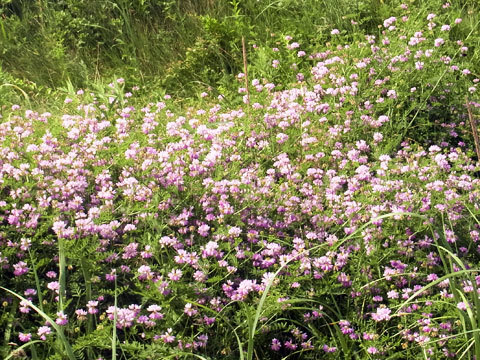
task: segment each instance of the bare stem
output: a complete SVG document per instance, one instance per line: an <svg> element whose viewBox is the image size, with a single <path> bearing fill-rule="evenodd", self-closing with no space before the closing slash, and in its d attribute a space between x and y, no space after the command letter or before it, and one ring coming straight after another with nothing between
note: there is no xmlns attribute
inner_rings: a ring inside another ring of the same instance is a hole
<svg viewBox="0 0 480 360"><path fill-rule="evenodd" d="M246 88L248 104L250 104L250 100L249 85L248 80L247 63L246 48L245 43L245 39L243 35L242 37L242 52L243 56L244 74L245 88Z"/></svg>
<svg viewBox="0 0 480 360"><path fill-rule="evenodd" d="M477 161L480 161L480 144L478 132L472 112L469 100L468 101L468 97L466 100L466 104L468 113L469 120L472 130L475 146L477 157Z"/></svg>

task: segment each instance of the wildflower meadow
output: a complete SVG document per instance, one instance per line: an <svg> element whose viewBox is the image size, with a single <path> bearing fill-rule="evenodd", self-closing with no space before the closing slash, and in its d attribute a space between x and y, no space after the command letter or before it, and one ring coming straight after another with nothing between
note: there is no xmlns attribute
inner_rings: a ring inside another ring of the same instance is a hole
<svg viewBox="0 0 480 360"><path fill-rule="evenodd" d="M45 95L45 101L35 101L23 87L29 82L3 83L0 129L0 357L6 359L243 359L480 359L480 174L477 123L480 113L480 17L468 3L438 1L386 1L371 20L360 13L324 27L316 34L275 31L258 40L247 36L237 41L239 70L215 84L197 82L189 99L134 82L128 75L117 74L108 81L77 88L71 82ZM238 11L235 21L241 21L241 1L232 1ZM283 4L270 1L268 11Z"/></svg>

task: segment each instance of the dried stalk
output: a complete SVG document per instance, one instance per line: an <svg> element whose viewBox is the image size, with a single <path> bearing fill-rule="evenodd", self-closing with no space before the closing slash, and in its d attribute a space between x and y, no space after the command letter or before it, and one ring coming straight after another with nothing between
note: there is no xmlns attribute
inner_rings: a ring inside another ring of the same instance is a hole
<svg viewBox="0 0 480 360"><path fill-rule="evenodd" d="M477 161L480 161L480 144L478 132L472 112L469 100L468 101L468 97L466 100L466 104L468 113L469 120L472 130L475 146L477 157Z"/></svg>
<svg viewBox="0 0 480 360"><path fill-rule="evenodd" d="M247 65L246 48L245 43L245 39L243 35L242 37L242 50L243 58L244 72L244 76L245 86L247 94L247 98L248 104L250 104L250 100L249 85L248 80Z"/></svg>

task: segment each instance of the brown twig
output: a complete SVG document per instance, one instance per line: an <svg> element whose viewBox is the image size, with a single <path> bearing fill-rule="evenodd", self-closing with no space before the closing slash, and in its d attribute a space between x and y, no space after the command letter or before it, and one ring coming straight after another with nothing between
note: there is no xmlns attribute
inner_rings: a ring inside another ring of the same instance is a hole
<svg viewBox="0 0 480 360"><path fill-rule="evenodd" d="M247 98L248 104L250 104L250 100L249 85L248 80L247 65L246 48L245 43L245 39L243 35L242 37L242 50L243 58L244 72L244 76L245 86L247 94Z"/></svg>
<svg viewBox="0 0 480 360"><path fill-rule="evenodd" d="M472 130L475 146L477 157L477 161L480 161L480 144L478 132L472 112L469 100L466 97L466 103L468 114L469 120Z"/></svg>

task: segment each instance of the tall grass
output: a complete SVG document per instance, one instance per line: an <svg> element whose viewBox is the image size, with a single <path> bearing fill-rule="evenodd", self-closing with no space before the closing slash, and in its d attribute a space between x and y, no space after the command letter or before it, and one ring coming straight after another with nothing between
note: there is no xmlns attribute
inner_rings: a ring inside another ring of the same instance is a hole
<svg viewBox="0 0 480 360"><path fill-rule="evenodd" d="M19 79L31 81L39 87L58 88L71 81L75 88L81 88L100 78L110 77L114 74L125 74L129 81L153 87L161 86L169 93L178 92L191 95L198 84L216 88L242 70L241 39L244 35L248 46L267 44L273 33L294 35L297 41L314 46L327 43L331 40L328 32L333 28L340 28L344 33L353 35L358 31L368 34L378 33L377 25L389 13L388 3L375 0L357 1L309 0L300 2L291 0L284 1L274 0L258 1L250 0L213 1L209 0L172 0L160 2L149 0L138 2L130 0L113 1L109 0L92 2L87 0L45 1L31 2L12 0L16 7L0 6L0 13L3 17L0 38L3 48L0 64L6 72ZM477 10L475 2L468 2L462 5L452 4L471 13Z"/></svg>

